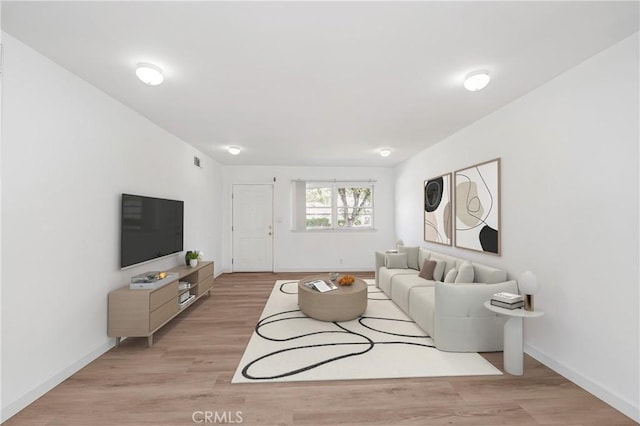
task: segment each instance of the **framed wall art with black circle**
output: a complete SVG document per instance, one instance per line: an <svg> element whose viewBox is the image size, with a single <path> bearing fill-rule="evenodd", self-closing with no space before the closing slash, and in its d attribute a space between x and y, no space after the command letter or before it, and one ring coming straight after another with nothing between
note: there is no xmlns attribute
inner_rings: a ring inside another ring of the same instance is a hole
<svg viewBox="0 0 640 426"><path fill-rule="evenodd" d="M485 253L497 255L501 255L500 202L500 158L492 160L459 170L454 173L455 185L455 246Z"/></svg>
<svg viewBox="0 0 640 426"><path fill-rule="evenodd" d="M449 173L444 175L429 179L424 181L424 240L445 245L451 245L453 236L452 233L452 213L453 207L451 193L451 186L452 174Z"/></svg>

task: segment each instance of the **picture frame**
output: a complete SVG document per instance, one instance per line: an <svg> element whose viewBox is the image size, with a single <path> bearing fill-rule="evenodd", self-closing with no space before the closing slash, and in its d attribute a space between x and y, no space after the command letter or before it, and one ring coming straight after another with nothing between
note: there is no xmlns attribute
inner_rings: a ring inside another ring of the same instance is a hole
<svg viewBox="0 0 640 426"><path fill-rule="evenodd" d="M501 158L491 160L468 167L454 172L455 198L455 247L501 256L500 190L501 172Z"/></svg>
<svg viewBox="0 0 640 426"><path fill-rule="evenodd" d="M448 173L443 175L428 179L423 182L423 188L424 192L423 201L423 210L424 240L430 242L451 246L453 239L453 209L451 185L452 179L452 174Z"/></svg>

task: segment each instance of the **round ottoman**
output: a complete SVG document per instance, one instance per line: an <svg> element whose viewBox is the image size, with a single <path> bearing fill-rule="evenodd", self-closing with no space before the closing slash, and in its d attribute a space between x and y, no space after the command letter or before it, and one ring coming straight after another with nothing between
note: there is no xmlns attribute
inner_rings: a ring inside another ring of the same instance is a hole
<svg viewBox="0 0 640 426"><path fill-rule="evenodd" d="M339 284L337 289L322 293L316 290L305 286L304 283L318 279L326 281L329 281L327 274L324 275L315 275L302 278L298 283L298 304L302 312L307 316L318 320L335 322L352 320L359 317L366 311L367 305L367 285L365 281L357 277L351 286L340 286Z"/></svg>

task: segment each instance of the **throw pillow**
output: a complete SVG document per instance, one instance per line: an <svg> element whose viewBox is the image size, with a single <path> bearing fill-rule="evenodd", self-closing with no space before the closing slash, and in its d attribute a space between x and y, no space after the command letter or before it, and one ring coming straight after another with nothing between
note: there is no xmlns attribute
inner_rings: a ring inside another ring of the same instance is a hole
<svg viewBox="0 0 640 426"><path fill-rule="evenodd" d="M385 266L389 269L408 269L407 260L407 253L399 253L397 254L385 254Z"/></svg>
<svg viewBox="0 0 640 426"><path fill-rule="evenodd" d="M434 270L436 266L436 261L424 260L423 265L420 271L419 276L420 277L427 280L434 280Z"/></svg>
<svg viewBox="0 0 640 426"><path fill-rule="evenodd" d="M446 261L442 260L437 260L436 262L437 264L434 270L433 275L435 281L442 281L444 277L444 273L446 266Z"/></svg>
<svg viewBox="0 0 640 426"><path fill-rule="evenodd" d="M430 260L430 252L427 250L421 247L420 247L418 251L418 264L421 265L423 264L424 260Z"/></svg>
<svg viewBox="0 0 640 426"><path fill-rule="evenodd" d="M444 280L445 283L454 283L457 275L457 270L456 268L452 268L447 274Z"/></svg>
<svg viewBox="0 0 640 426"><path fill-rule="evenodd" d="M455 279L455 283L473 283L474 277L474 272L473 267L470 262L464 262L460 267L460 268Z"/></svg>
<svg viewBox="0 0 640 426"><path fill-rule="evenodd" d="M414 247L400 246L398 249L399 253L407 253L407 260L408 268L419 270L421 265L419 265L418 260L418 255L419 247Z"/></svg>

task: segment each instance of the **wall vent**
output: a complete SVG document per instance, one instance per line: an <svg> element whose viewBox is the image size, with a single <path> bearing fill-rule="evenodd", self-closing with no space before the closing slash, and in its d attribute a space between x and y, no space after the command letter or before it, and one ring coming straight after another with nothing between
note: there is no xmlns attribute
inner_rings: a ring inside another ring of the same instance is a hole
<svg viewBox="0 0 640 426"><path fill-rule="evenodd" d="M193 160L193 164L198 167L201 167L201 162L200 158L199 158L196 156L194 156Z"/></svg>

